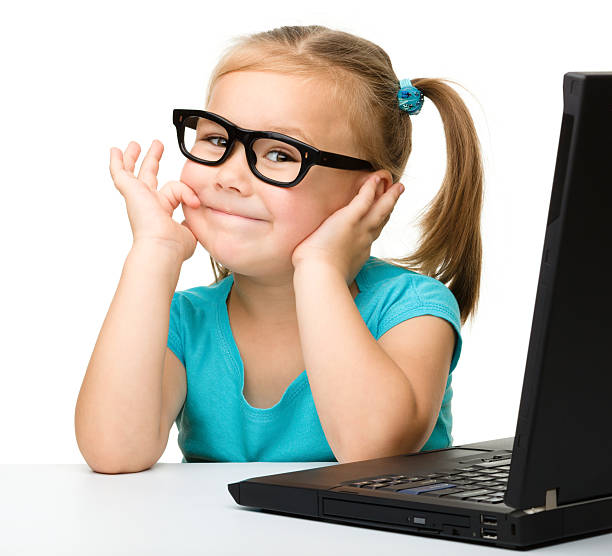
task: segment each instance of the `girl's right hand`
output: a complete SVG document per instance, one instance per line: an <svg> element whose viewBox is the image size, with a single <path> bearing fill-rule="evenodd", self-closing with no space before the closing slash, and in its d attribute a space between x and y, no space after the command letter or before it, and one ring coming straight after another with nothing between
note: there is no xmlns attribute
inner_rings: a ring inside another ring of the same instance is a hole
<svg viewBox="0 0 612 556"><path fill-rule="evenodd" d="M194 191L184 183L179 181L170 181L157 191L157 175L160 160L164 147L160 141L154 140L142 163L137 178L133 172L141 150L139 144L131 140L123 154L120 149L112 147L110 154L110 172L116 187L125 199L134 242L149 241L176 249L184 261L193 255L197 241L190 229L184 225L184 220L180 224L172 218L174 210L182 203L195 209L199 207L201 203Z"/></svg>

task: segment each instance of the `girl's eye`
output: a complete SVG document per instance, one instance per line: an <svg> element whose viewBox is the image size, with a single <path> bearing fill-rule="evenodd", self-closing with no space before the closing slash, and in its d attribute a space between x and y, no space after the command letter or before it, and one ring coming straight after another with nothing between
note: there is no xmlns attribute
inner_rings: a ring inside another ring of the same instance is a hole
<svg viewBox="0 0 612 556"><path fill-rule="evenodd" d="M225 146L225 144L219 145L215 143L214 144L214 140L218 140L219 139L223 141L227 141L227 139L223 137L215 136L208 136L206 137L202 137L201 136L200 141L207 141L211 142L214 146Z"/></svg>
<svg viewBox="0 0 612 556"><path fill-rule="evenodd" d="M226 143L226 139L222 137L209 137L209 140L211 140L211 142L216 139L220 139L221 141L225 141ZM217 146L225 146L225 144L219 145L218 145L213 142L214 145Z"/></svg>
<svg viewBox="0 0 612 556"><path fill-rule="evenodd" d="M267 154L274 153L278 153L281 157L280 161L277 155L275 162L297 162L292 156L279 150L272 150Z"/></svg>

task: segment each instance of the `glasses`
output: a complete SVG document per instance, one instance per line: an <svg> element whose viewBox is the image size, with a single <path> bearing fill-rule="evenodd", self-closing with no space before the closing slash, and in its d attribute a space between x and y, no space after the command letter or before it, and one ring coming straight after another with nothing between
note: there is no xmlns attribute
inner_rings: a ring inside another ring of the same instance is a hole
<svg viewBox="0 0 612 556"><path fill-rule="evenodd" d="M256 131L239 128L219 115L207 111L187 109L173 109L173 122L177 130L177 137L181 152L189 159L202 164L213 166L222 164L231 153L237 139L244 145L248 164L253 174L265 182L279 187L293 187L301 181L312 166L317 165L340 169L355 170L375 170L368 161L344 155L323 151L296 139L280 133L269 131Z"/></svg>

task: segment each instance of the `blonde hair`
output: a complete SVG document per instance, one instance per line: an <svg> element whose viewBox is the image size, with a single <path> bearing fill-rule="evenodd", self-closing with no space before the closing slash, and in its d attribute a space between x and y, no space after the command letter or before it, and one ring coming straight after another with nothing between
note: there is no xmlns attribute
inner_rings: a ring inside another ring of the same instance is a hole
<svg viewBox="0 0 612 556"><path fill-rule="evenodd" d="M308 26L284 26L264 32L236 37L216 65L210 78L207 95L207 104L216 81L225 74L238 71L271 71L312 79L322 78L329 84L332 101L345 110L358 152L355 156L368 160L376 169L387 169L396 183L404 172L412 147L412 128L410 116L399 108L397 98L399 82L387 53L376 44L346 32L312 24ZM446 139L447 165L441 188L419 218L421 237L416 252L403 258L384 258L388 263L433 277L446 284L458 302L462 324L475 312L479 296L482 252L480 221L483 192L483 172L480 145L470 113L458 93L440 78L415 78L410 81L435 105L441 115ZM232 273L210 256L216 283Z"/></svg>

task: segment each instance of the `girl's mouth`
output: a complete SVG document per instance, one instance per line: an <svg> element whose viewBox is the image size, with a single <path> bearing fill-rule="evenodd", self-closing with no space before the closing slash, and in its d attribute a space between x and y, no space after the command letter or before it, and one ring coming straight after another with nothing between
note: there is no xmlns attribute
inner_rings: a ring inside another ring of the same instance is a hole
<svg viewBox="0 0 612 556"><path fill-rule="evenodd" d="M259 222L263 222L263 220L251 218L250 217L242 216L234 214L230 214L213 208L211 207L207 207L209 211L213 214L222 218L229 219L236 221Z"/></svg>

